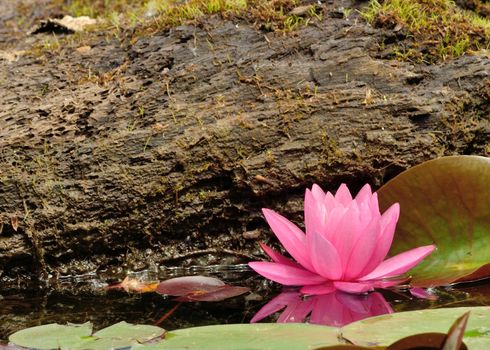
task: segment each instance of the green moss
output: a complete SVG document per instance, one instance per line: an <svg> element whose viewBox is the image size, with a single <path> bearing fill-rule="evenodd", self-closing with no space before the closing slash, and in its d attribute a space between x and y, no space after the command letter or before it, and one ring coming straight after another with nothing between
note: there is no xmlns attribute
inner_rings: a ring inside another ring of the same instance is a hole
<svg viewBox="0 0 490 350"><path fill-rule="evenodd" d="M142 0L73 0L67 6L63 0L55 0L54 5L73 16L87 16L104 19L104 23L115 29L128 28L135 28L137 33L155 32L171 27L194 21L206 16L214 14L219 14L227 18L235 16L245 19L267 30L277 30L290 31L309 24L313 20L319 20L323 17L320 9L314 4L301 15L289 13L300 4L298 0L188 0L184 1L178 0L152 0L148 1Z"/></svg>
<svg viewBox="0 0 490 350"><path fill-rule="evenodd" d="M333 138L328 134L326 130L321 130L320 135L322 146L322 152L321 150L322 157L319 164L324 164L329 166L333 164L343 157L344 157L344 153L339 147L337 140Z"/></svg>
<svg viewBox="0 0 490 350"><path fill-rule="evenodd" d="M381 3L376 0L371 0L369 4L361 13L364 18L375 27L384 27L389 29L406 30L408 34L402 45L394 47L394 56L402 60L411 60L431 63L449 58L458 57L465 54L490 47L490 20L480 16L475 13L461 10L452 0L388 0Z"/></svg>
<svg viewBox="0 0 490 350"><path fill-rule="evenodd" d="M65 0L57 0L53 2L61 7L72 16L89 16L93 18L102 17L108 17L118 13L137 13L145 6L146 0L76 0L70 1L68 5L65 5Z"/></svg>

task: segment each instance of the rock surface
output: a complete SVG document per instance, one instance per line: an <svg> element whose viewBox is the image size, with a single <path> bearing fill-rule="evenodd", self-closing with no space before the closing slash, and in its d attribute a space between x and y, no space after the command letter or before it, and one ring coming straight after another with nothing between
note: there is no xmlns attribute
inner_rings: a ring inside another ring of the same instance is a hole
<svg viewBox="0 0 490 350"><path fill-rule="evenodd" d="M340 1L324 6L324 19L287 34L264 31L242 20L211 16L194 25L184 25L129 41L100 32L89 44L54 47L52 34L25 36L0 25L0 83L0 267L1 289L46 280L49 276L82 274L90 272L136 270L164 265L236 263L262 257L256 242L274 240L259 211L263 207L273 208L300 223L304 188L315 182L332 191L344 181L356 192L366 181L377 187L403 170L428 159L455 154L489 154L490 60L488 53L477 53L435 65L414 64L385 59L379 43L397 39L393 31L372 28L355 13L345 19L335 15L339 8L360 6L356 2ZM29 47L48 42L41 56ZM15 18L15 8L4 10L3 18ZM69 40L69 34L55 36Z"/></svg>

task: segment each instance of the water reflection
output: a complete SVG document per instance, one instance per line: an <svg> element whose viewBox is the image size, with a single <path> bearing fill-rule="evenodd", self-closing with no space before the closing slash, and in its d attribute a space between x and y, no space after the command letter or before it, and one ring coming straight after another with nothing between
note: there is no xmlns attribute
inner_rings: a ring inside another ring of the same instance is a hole
<svg viewBox="0 0 490 350"><path fill-rule="evenodd" d="M274 298L260 309L250 322L257 322L270 315L284 308L285 308L277 320L277 322L302 322L309 321L309 323L333 326L339 327L365 318L385 314L393 313L393 309L380 293L376 292L365 295L355 295L337 291L329 294L312 296L306 297L300 293L295 291L287 291L280 294Z"/></svg>

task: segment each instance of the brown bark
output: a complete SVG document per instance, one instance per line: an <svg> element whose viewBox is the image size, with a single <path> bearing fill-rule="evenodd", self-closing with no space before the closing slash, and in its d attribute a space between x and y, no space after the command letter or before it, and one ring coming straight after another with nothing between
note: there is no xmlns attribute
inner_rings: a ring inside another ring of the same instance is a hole
<svg viewBox="0 0 490 350"><path fill-rule="evenodd" d="M263 32L246 23L211 17L198 26L182 26L131 42L101 35L91 43L88 53L68 46L51 53L2 56L0 74L0 220L4 224L0 239L0 268L3 287L16 283L47 278L49 274L71 275L110 269L140 269L158 265L235 263L260 254L256 242L274 239L261 216L260 207L271 207L300 222L303 189L315 182L332 191L343 181L356 190L367 181L377 187L406 168L429 159L452 154L487 154L489 126L490 60L487 54L477 54L430 66L382 59L377 44L394 33L373 29L362 21L331 18L288 34ZM16 232L10 222L18 218L19 226Z"/></svg>

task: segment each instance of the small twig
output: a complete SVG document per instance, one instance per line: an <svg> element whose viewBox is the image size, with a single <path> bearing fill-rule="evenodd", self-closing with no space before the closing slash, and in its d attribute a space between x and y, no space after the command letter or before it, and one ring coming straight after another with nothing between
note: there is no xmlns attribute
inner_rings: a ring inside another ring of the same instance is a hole
<svg viewBox="0 0 490 350"><path fill-rule="evenodd" d="M159 320L154 323L155 326L158 326L175 312L182 303L183 302L179 302L171 309L162 316Z"/></svg>

